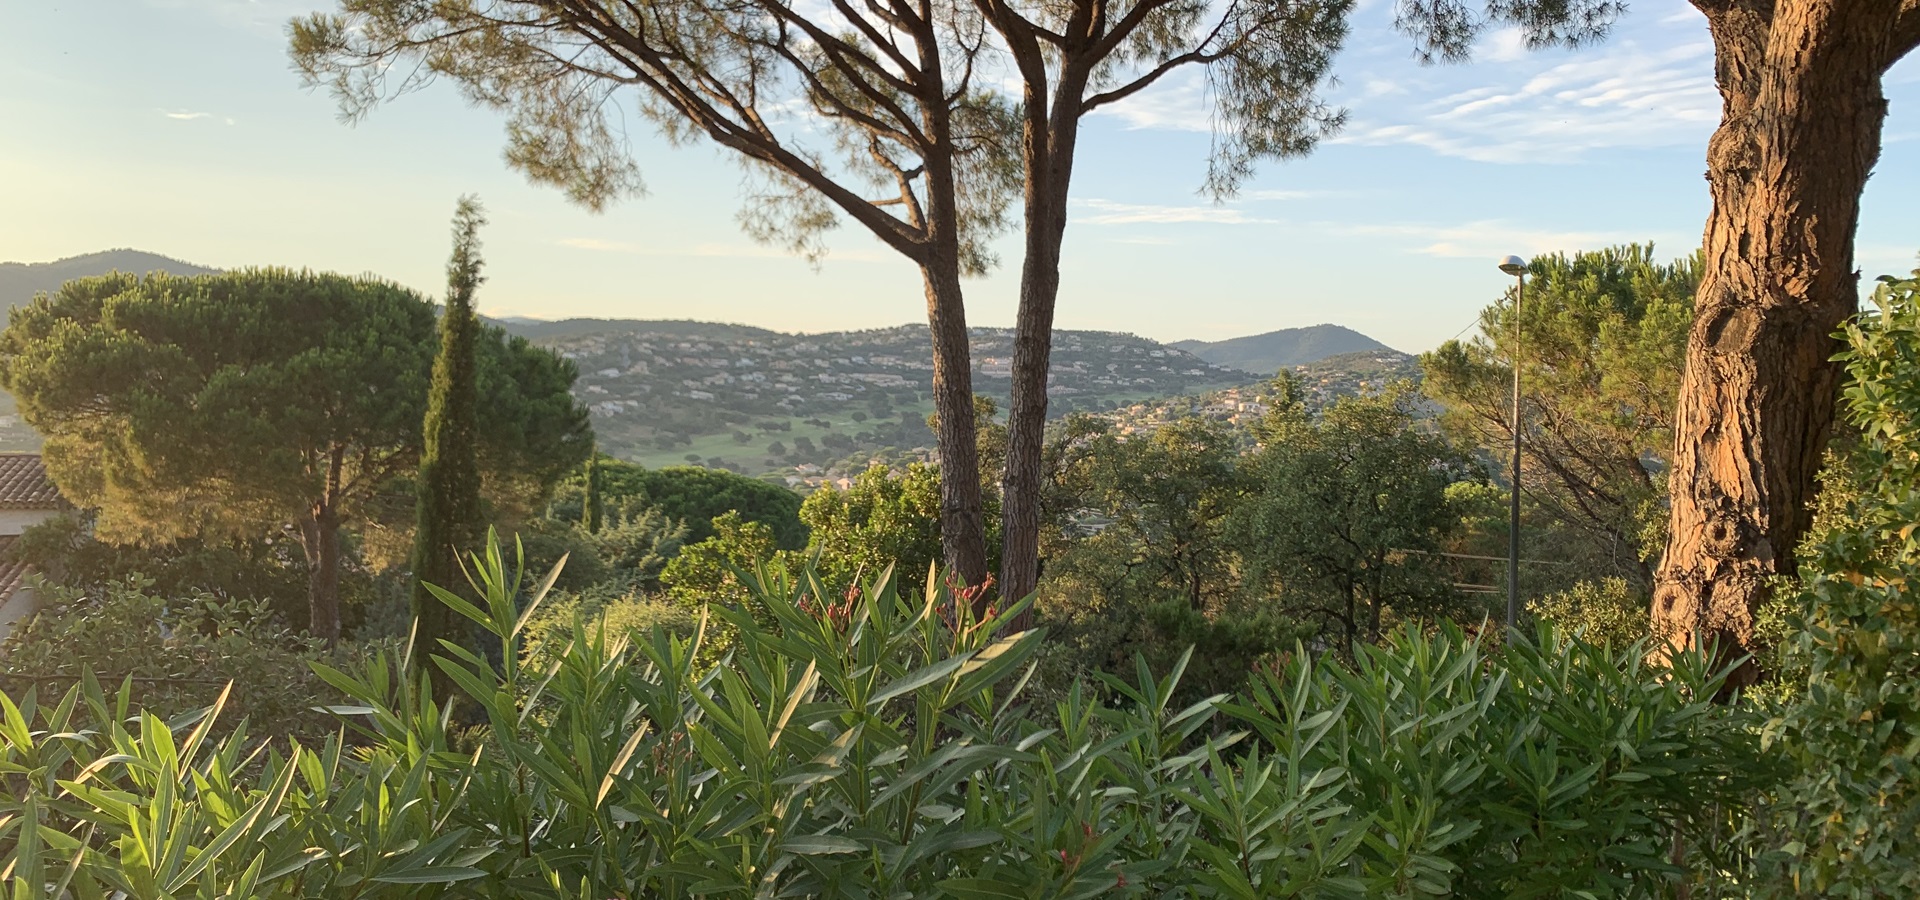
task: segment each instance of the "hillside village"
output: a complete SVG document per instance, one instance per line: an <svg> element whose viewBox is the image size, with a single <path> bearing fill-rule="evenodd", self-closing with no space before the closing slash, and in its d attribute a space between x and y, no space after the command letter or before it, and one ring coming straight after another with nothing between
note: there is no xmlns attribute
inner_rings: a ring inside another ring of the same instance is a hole
<svg viewBox="0 0 1920 900"><path fill-rule="evenodd" d="M925 328L911 326L863 331L800 335L716 326L703 331L686 323L608 323L602 328L530 336L580 366L576 392L590 408L603 450L652 466L693 463L754 474L772 474L800 487L831 481L864 467L870 458L931 459L933 437L925 422L931 406L932 366L925 352ZM1103 411L1125 403L1249 383L1258 378L1130 334L1062 331L1056 334L1049 390L1053 415ZM973 330L974 388L980 394L1003 398L1011 388L1012 330Z"/></svg>
<svg viewBox="0 0 1920 900"><path fill-rule="evenodd" d="M1341 354L1291 368L1291 374L1298 379L1309 408L1322 408L1338 399L1377 391L1393 381L1419 379L1419 358L1384 348ZM1124 435L1147 433L1183 418L1197 416L1241 427L1251 426L1268 412L1264 383L1253 383L1201 394L1139 402L1099 414Z"/></svg>

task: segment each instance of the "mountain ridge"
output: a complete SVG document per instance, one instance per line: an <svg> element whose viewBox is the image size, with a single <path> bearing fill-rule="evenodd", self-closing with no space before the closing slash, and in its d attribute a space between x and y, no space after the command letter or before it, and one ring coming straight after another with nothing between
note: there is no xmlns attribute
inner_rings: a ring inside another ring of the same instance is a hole
<svg viewBox="0 0 1920 900"><path fill-rule="evenodd" d="M1169 342L1167 346L1182 350L1208 362L1258 374L1268 375L1335 356L1368 351L1392 351L1389 347L1370 337L1344 326L1323 323L1309 327L1280 329L1266 333L1216 341L1188 340Z"/></svg>
<svg viewBox="0 0 1920 900"><path fill-rule="evenodd" d="M39 293L52 291L68 280L120 271L143 275L156 271L163 271L177 276L212 274L220 270L195 264L160 254L128 248L117 248L38 263L0 262L0 304L8 308L28 303Z"/></svg>

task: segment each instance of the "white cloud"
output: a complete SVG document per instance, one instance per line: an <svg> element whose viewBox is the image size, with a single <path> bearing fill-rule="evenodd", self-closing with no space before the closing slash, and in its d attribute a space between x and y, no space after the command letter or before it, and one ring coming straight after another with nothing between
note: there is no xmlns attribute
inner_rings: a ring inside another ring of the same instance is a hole
<svg viewBox="0 0 1920 900"><path fill-rule="evenodd" d="M1474 52L1476 59L1492 62L1511 62L1525 59L1529 51L1525 42L1525 34L1519 27L1510 27L1495 31L1485 36Z"/></svg>
<svg viewBox="0 0 1920 900"><path fill-rule="evenodd" d="M1414 223L1363 225L1328 223L1319 226L1333 233L1403 239L1412 253L1443 258L1484 258L1491 261L1512 252L1528 256L1550 253L1589 250L1619 244L1654 241L1657 248L1686 247L1686 239L1679 236L1601 231L1559 231L1535 229L1499 220L1485 220L1451 225L1419 224Z"/></svg>
<svg viewBox="0 0 1920 900"><path fill-rule="evenodd" d="M782 249L764 245L707 243L676 247L613 241L595 238L571 237L555 240L558 245L575 249L632 255L664 257L754 258L774 258L789 259L798 257ZM828 260L849 261L876 261L889 258L883 254L870 251L833 249L828 256Z"/></svg>
<svg viewBox="0 0 1920 900"><path fill-rule="evenodd" d="M1360 108L1349 128L1333 142L1367 145L1412 144L1446 155L1488 162L1574 162L1590 150L1701 145L1718 122L1720 101L1712 82L1712 47L1708 41L1690 41L1656 49L1627 40L1533 72L1526 80L1461 91L1396 109Z"/></svg>
<svg viewBox="0 0 1920 900"><path fill-rule="evenodd" d="M202 15L217 21L223 25L255 32L259 36L280 39L287 21L294 17L309 14L319 5L303 0L144 0L146 5L168 11Z"/></svg>
<svg viewBox="0 0 1920 900"><path fill-rule="evenodd" d="M1100 199L1087 199L1076 204L1097 211L1075 220L1077 224L1100 225L1164 224L1273 224L1276 220L1250 216L1243 210L1234 207L1207 205L1164 205L1130 204Z"/></svg>
<svg viewBox="0 0 1920 900"><path fill-rule="evenodd" d="M1195 69L1172 74L1145 90L1113 105L1101 107L1095 114L1117 118L1123 121L1129 129L1210 132L1213 127L1213 103L1204 80Z"/></svg>
<svg viewBox="0 0 1920 900"><path fill-rule="evenodd" d="M1353 196L1361 192L1349 190L1299 189L1270 189L1243 192L1237 195L1242 199L1256 201L1284 201Z"/></svg>
<svg viewBox="0 0 1920 900"><path fill-rule="evenodd" d="M187 121L203 119L212 117L212 113L183 110L169 110L161 109L160 113L169 119Z"/></svg>
<svg viewBox="0 0 1920 900"><path fill-rule="evenodd" d="M1364 99L1374 99L1382 97L1407 93L1407 88L1395 80L1384 78L1367 78L1362 81L1360 91L1360 97Z"/></svg>
<svg viewBox="0 0 1920 900"><path fill-rule="evenodd" d="M1719 120L1720 100L1712 82L1713 50L1701 16L1681 0L1653 0L1623 19L1608 43L1575 51L1529 51L1520 28L1493 29L1478 42L1473 65L1424 67L1413 60L1408 38L1389 27L1386 10L1354 15L1356 31L1336 68L1342 80L1327 91L1329 102L1349 108L1348 126L1330 143L1418 146L1443 155L1488 162L1573 162L1592 151L1701 146ZM1205 78L1196 70L1178 73L1127 101L1100 111L1130 128L1205 133L1214 129L1213 104Z"/></svg>

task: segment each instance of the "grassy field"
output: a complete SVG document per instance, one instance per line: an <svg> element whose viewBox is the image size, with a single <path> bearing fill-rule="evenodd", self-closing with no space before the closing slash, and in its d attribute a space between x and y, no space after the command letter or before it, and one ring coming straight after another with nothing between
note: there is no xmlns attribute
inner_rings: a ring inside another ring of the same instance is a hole
<svg viewBox="0 0 1920 900"><path fill-rule="evenodd" d="M696 436L690 445L664 450L649 446L621 446L617 436L610 435L602 441L616 455L649 468L691 464L688 455L698 455L701 464L716 457L753 475L791 472L794 464L784 458L774 459L765 451L769 444L777 440L791 449L798 438L807 437L819 451L799 462L843 458L853 452L876 452L881 446L859 446L856 451L827 450L821 442L829 434L853 435L873 427L874 421L857 422L848 415L819 417L833 425L830 430L793 418L785 420L791 425L791 431L751 431L754 440L746 443L737 442L730 433ZM931 402L896 408L896 413L909 412L921 419L932 413Z"/></svg>

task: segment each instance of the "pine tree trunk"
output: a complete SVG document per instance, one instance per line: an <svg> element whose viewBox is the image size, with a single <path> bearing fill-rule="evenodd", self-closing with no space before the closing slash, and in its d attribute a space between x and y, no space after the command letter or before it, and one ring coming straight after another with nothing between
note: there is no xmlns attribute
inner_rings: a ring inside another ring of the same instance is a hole
<svg viewBox="0 0 1920 900"><path fill-rule="evenodd" d="M1810 501L1834 414L1838 376L1834 331L1857 307L1853 253L1860 197L1877 155L1886 107L1879 77L1892 60L1890 41L1899 0L1784 0L1776 4L1745 2L1701 3L1712 27L1724 120L1708 146L1708 179L1714 206L1705 231L1705 262L1676 417L1669 544L1659 569L1652 612L1654 628L1676 647L1689 647L1696 634L1731 654L1754 646L1754 613L1767 596L1769 576L1794 572L1793 553L1810 523ZM1748 682L1757 674L1750 665L1734 682Z"/></svg>
<svg viewBox="0 0 1920 900"><path fill-rule="evenodd" d="M989 574L979 462L970 347L962 292L957 209L952 205L954 173L949 159L939 154L926 156L928 250L921 262L933 359L933 382L941 496L940 527L943 560L948 575L969 586L985 584ZM947 135L950 127L943 115L928 121L929 130L938 135Z"/></svg>
<svg viewBox="0 0 1920 900"><path fill-rule="evenodd" d="M924 269L930 335L933 349L933 389L936 417L941 503L940 530L944 562L949 573L969 586L986 583L989 572L986 550L985 520L981 493L969 341L956 265Z"/></svg>
<svg viewBox="0 0 1920 900"><path fill-rule="evenodd" d="M339 639L341 632L340 597L340 520L332 510L322 507L297 523L308 567L309 609L310 615L309 632L331 645Z"/></svg>
<svg viewBox="0 0 1920 900"><path fill-rule="evenodd" d="M1024 192L1025 220L1025 254L1021 276L1012 367L1012 391L1008 419L1008 453L1003 481L1001 595L1012 601L1026 597L1037 588L1043 457L1052 330L1060 283L1060 267L1067 217L1067 203L1079 126L1078 109L1055 109L1049 118L1044 103L1029 112L1023 137L1027 174ZM1084 93L1087 78L1082 74L1064 74L1054 97L1078 99ZM1032 618L1030 609L1014 627L1028 627ZM1038 101L1031 93L1027 98L1030 108Z"/></svg>

